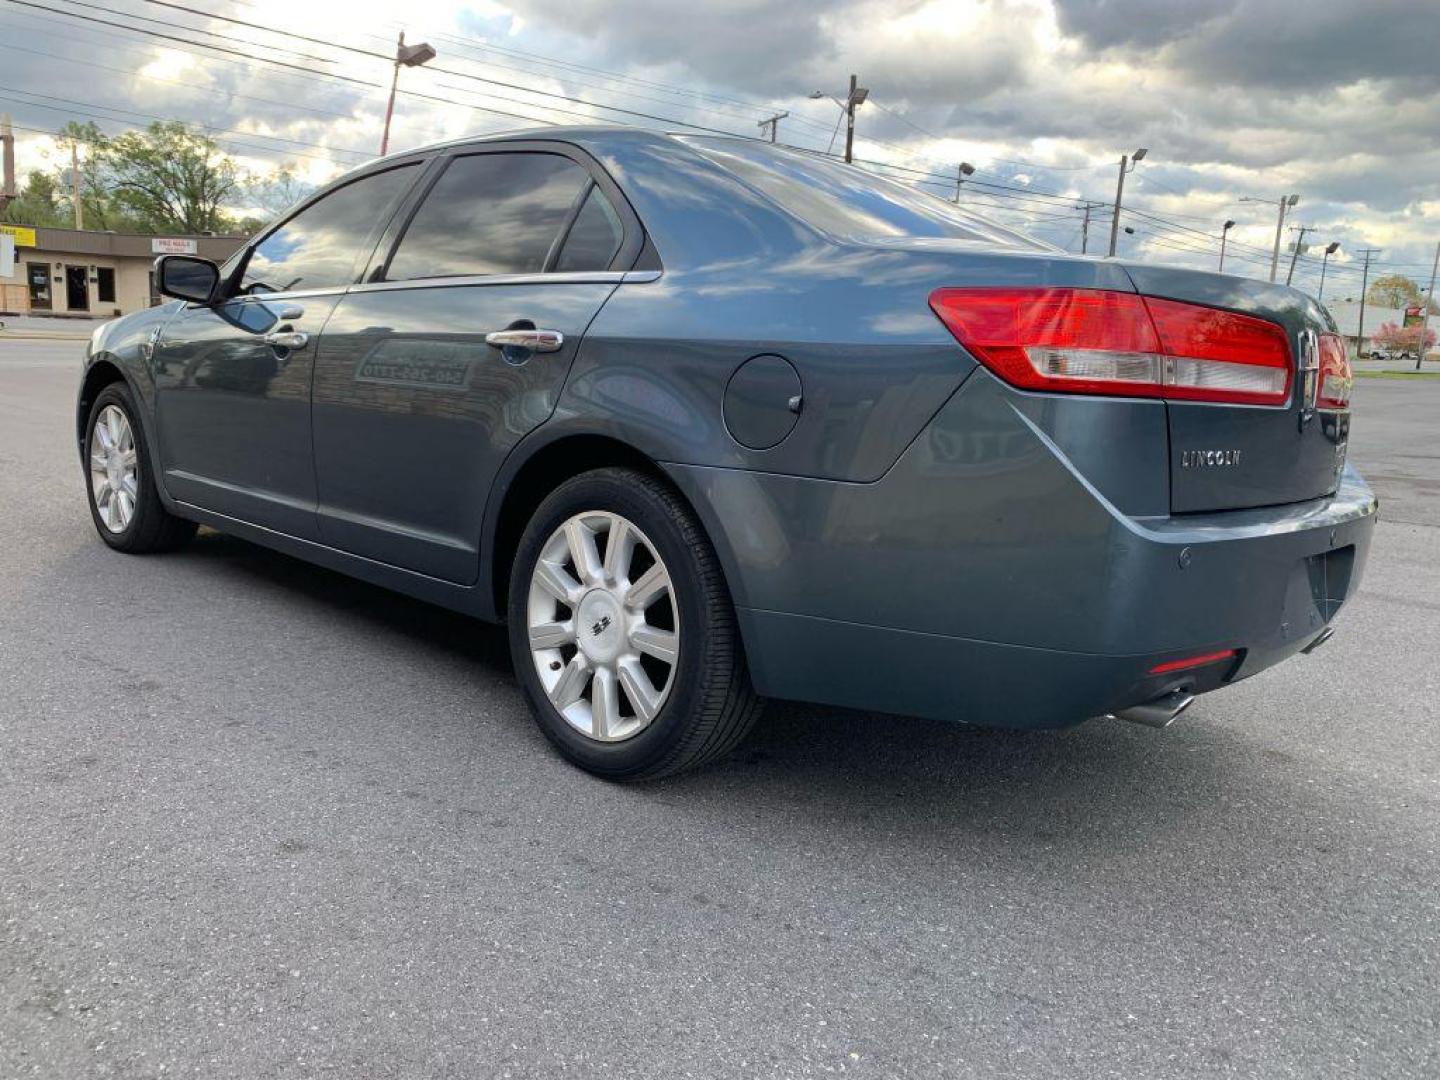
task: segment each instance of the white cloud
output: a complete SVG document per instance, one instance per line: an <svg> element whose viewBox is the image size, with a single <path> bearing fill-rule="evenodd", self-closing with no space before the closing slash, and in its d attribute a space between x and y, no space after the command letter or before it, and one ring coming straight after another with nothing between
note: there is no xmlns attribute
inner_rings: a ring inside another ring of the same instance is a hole
<svg viewBox="0 0 1440 1080"><path fill-rule="evenodd" d="M11 100L0 102L23 126L53 129L70 119L95 119L110 131L160 115L207 126L256 170L287 162L313 182L325 179L377 150L395 35L403 18L410 42L429 38L441 54L430 68L403 71L391 143L400 146L523 125L512 113L567 123L601 120L675 127L688 123L753 135L769 104L792 114L780 123L783 139L824 149L839 118L834 103L807 99L816 86L838 95L853 70L873 95L859 116L859 154L938 174L930 189L945 191L960 160L980 166L966 193L972 204L1066 244L1079 232L1078 201L1111 199L1118 155L1145 144L1151 154L1126 186L1136 249L1159 258L1210 264L1221 221L1233 217L1236 264L1262 270L1273 236L1272 211L1239 198L1301 192L1295 218L1352 248L1380 244L1391 261L1419 267L1440 227L1440 75L1431 55L1436 21L1428 0L1305 0L1198 0L1176 5L1142 0L822 0L780 7L767 0L711 0L682 8L667 0L412 1L401 8L374 0L255 0L223 8L201 2L251 26L177 15L173 23L256 42L250 47L211 41L372 85L320 77L10 7L0 7L0 55ZM21 168L52 166L43 138L21 132ZM1056 194L1070 200L1003 198L988 184ZM372 50L378 57L341 52L300 36ZM440 69L496 80L478 83ZM284 26L288 41L264 32Z"/></svg>

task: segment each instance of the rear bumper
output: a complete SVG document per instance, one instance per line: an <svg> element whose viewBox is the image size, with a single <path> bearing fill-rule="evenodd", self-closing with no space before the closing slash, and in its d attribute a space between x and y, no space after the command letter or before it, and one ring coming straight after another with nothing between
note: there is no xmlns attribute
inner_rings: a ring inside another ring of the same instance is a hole
<svg viewBox="0 0 1440 1080"><path fill-rule="evenodd" d="M1358 474L1347 469L1334 496L1280 507L1180 516L1128 516L1111 503L997 385L971 380L879 482L850 484L735 470L672 465L669 471L700 512L726 567L756 688L771 696L1006 727L1056 727L1137 704L1176 688L1202 693L1256 673L1305 648L1328 626L1362 579L1377 510L1376 498ZM1161 676L1147 674L1159 663L1232 648L1238 652L1230 661Z"/></svg>

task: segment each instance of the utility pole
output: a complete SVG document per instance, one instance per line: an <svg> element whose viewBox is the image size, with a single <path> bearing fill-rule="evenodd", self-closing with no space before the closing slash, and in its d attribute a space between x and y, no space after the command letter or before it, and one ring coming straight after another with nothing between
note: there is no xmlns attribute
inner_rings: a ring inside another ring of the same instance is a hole
<svg viewBox="0 0 1440 1080"><path fill-rule="evenodd" d="M0 163L0 203L0 218L3 218L10 204L17 196L15 177L14 140L9 113L0 114Z"/></svg>
<svg viewBox="0 0 1440 1080"><path fill-rule="evenodd" d="M1363 261L1361 297L1357 329L1356 360L1362 359L1363 339L1363 332L1366 298L1366 293L1368 286L1368 272L1373 256L1379 253L1380 249L1367 248L1360 251Z"/></svg>
<svg viewBox="0 0 1440 1080"><path fill-rule="evenodd" d="M1315 227L1299 226L1290 230L1298 233L1292 252L1292 257L1287 274L1286 285L1291 285L1294 271L1298 257L1303 246L1304 238L1307 232L1313 232Z"/></svg>
<svg viewBox="0 0 1440 1080"><path fill-rule="evenodd" d="M380 156L385 156L388 151L388 143L398 85L400 67L418 67L435 58L437 54L435 49L427 43L411 46L406 46L404 31L399 33L389 98L387 105L380 149Z"/></svg>
<svg viewBox="0 0 1440 1080"><path fill-rule="evenodd" d="M772 144L777 142L778 136L778 121L789 116L789 111L783 111L778 113L773 116L758 122L756 126L764 130L768 125L769 131L769 140Z"/></svg>
<svg viewBox="0 0 1440 1080"><path fill-rule="evenodd" d="M851 74L849 82L849 92L846 103L847 121L847 127L844 159L846 163L853 163L853 149L856 102L858 84L857 75Z"/></svg>
<svg viewBox="0 0 1440 1080"><path fill-rule="evenodd" d="M847 127L844 162L853 163L853 147L855 116L856 108L868 98L869 89L857 85L857 75L851 74L849 84L849 91L846 99L843 103L824 91L816 90L809 95L811 100L829 99L842 109L842 116L837 121L835 129L826 152L833 150L834 139L839 130L840 120L845 120Z"/></svg>
<svg viewBox="0 0 1440 1080"><path fill-rule="evenodd" d="M1426 350L1426 342L1430 309L1433 303L1437 274L1440 269L1440 242L1437 242L1435 258L1432 264L1432 273L1426 300L1423 311L1421 328L1417 350L1416 370L1420 372Z"/></svg>
<svg viewBox="0 0 1440 1080"><path fill-rule="evenodd" d="M961 189L963 185L965 178L973 174L975 170L973 165L963 161L957 168L957 177L955 193L953 201L957 206L960 201Z"/></svg>
<svg viewBox="0 0 1440 1080"><path fill-rule="evenodd" d="M1293 207L1298 201L1298 194L1293 194L1279 199L1279 207L1276 234L1272 255L1272 261L1269 281L1275 283L1278 271L1278 260L1285 219L1287 208Z"/></svg>
<svg viewBox="0 0 1440 1080"><path fill-rule="evenodd" d="M1122 155L1120 159L1116 193L1113 214L1108 257L1114 257L1116 253L1121 209L1125 177L1128 172L1133 171L1135 165L1145 157L1148 152L1146 148L1139 148L1131 155Z"/></svg>
<svg viewBox="0 0 1440 1080"><path fill-rule="evenodd" d="M74 214L74 226L76 230L83 230L83 208L81 190L81 180L78 151L78 141L72 141L71 151L72 163L71 175L72 199Z"/></svg>
<svg viewBox="0 0 1440 1080"><path fill-rule="evenodd" d="M1083 214L1081 234L1082 242L1082 254L1088 254L1088 238L1092 215L1093 211L1107 205L1106 203L1086 200L1081 206Z"/></svg>
<svg viewBox="0 0 1440 1080"><path fill-rule="evenodd" d="M1236 221L1232 219L1228 219L1223 223L1218 266L1216 272L1223 271L1226 248L1228 236L1228 232L1236 225Z"/></svg>

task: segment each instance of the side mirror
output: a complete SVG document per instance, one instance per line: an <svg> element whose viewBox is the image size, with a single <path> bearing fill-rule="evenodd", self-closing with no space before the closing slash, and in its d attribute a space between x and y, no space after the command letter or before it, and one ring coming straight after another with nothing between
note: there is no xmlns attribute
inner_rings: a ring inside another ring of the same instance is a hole
<svg viewBox="0 0 1440 1080"><path fill-rule="evenodd" d="M196 256L180 255L162 255L156 260L155 271L158 290L163 295L202 304L210 303L218 288L220 279L219 267L213 262Z"/></svg>

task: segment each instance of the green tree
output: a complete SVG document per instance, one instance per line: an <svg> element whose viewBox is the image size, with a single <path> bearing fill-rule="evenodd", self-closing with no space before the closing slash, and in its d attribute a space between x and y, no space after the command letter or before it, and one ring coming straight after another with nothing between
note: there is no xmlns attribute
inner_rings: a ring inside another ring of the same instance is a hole
<svg viewBox="0 0 1440 1080"><path fill-rule="evenodd" d="M224 206L241 191L240 170L212 139L177 122L154 122L143 130L130 131L114 137L98 136L90 146L90 155L95 163L97 191L104 195L109 209L143 232L224 232L231 224Z"/></svg>
<svg viewBox="0 0 1440 1080"><path fill-rule="evenodd" d="M69 223L66 210L61 202L56 179L48 173L36 170L29 173L23 190L5 209L4 221L36 227L63 227Z"/></svg>
<svg viewBox="0 0 1440 1080"><path fill-rule="evenodd" d="M1404 275L1396 274L1389 274L1377 278L1370 286L1366 294L1367 303L1392 308L1401 308L1408 305L1420 303L1421 297L1421 290L1418 284Z"/></svg>

